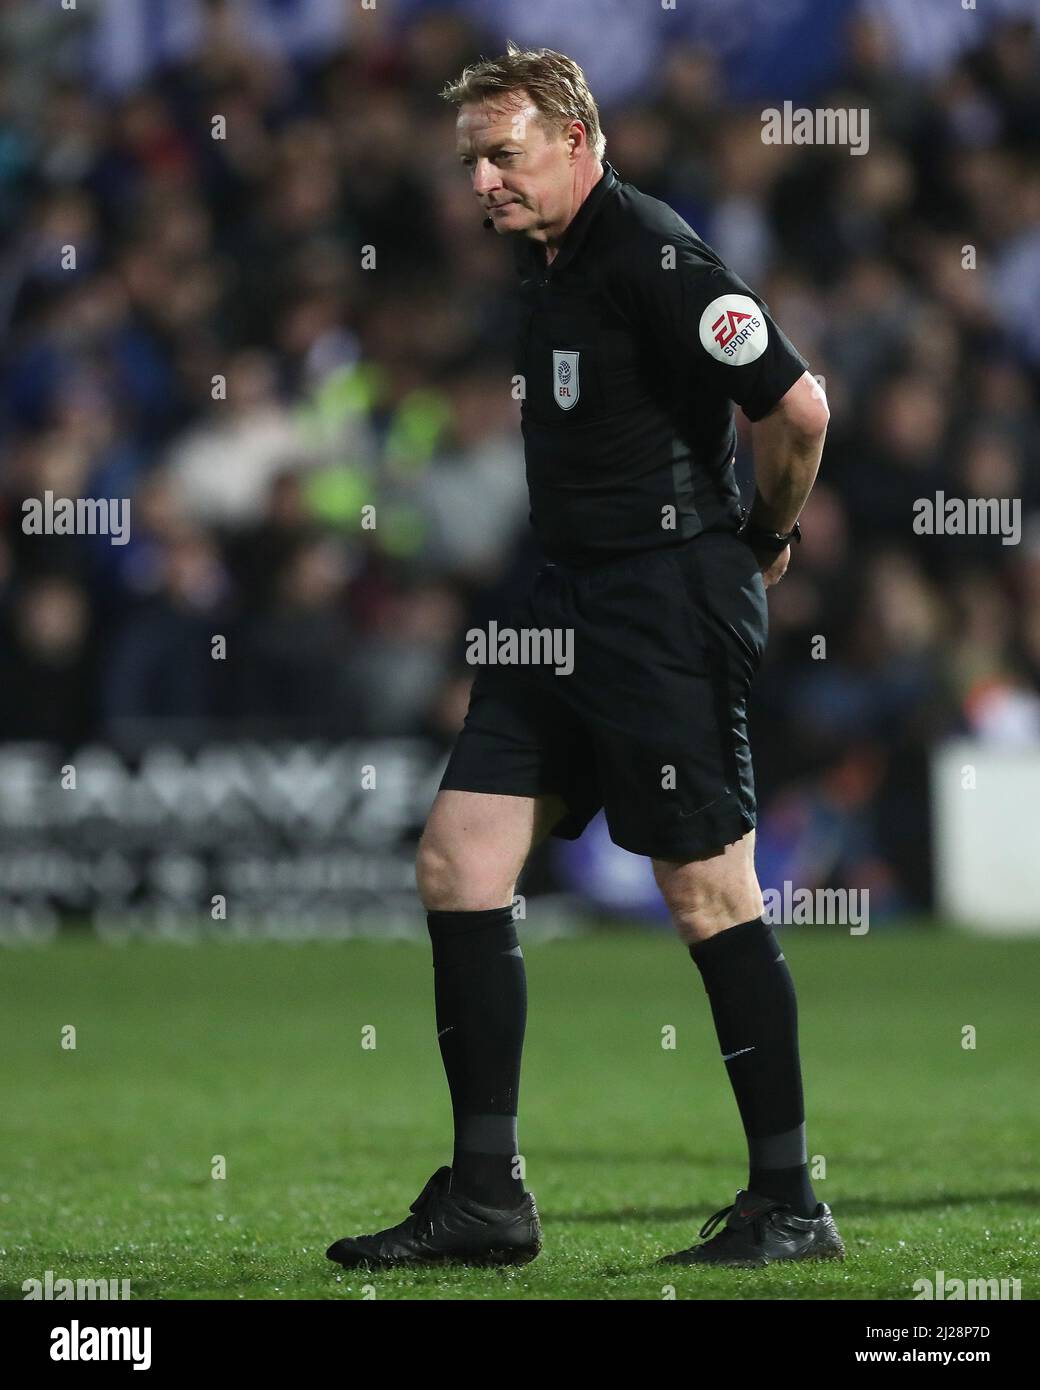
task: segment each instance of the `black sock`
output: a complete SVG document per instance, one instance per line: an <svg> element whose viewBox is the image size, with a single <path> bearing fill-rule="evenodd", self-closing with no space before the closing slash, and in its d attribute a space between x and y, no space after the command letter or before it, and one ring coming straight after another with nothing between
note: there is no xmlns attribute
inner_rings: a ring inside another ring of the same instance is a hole
<svg viewBox="0 0 1040 1390"><path fill-rule="evenodd" d="M812 1216L817 1202L808 1176L802 1082L798 1048L796 996L791 974L771 928L760 918L725 930L688 948L701 974L709 998L718 1037L749 1145L749 1190L791 1205L798 1216Z"/></svg>
<svg viewBox="0 0 1040 1390"><path fill-rule="evenodd" d="M433 950L437 1031L452 1102L455 1132L451 1189L491 1206L516 1206L525 1192L522 1179L516 1175L518 1158L516 1124L521 1057L526 1019L526 979L512 906L484 911L427 913Z"/></svg>

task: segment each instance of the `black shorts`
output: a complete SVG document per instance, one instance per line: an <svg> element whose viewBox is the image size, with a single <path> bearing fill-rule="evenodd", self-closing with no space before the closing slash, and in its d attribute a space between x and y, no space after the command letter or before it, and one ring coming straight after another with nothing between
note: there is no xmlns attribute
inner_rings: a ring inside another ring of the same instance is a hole
<svg viewBox="0 0 1040 1390"><path fill-rule="evenodd" d="M602 805L613 842L633 853L678 861L710 854L739 839L757 823L754 784L747 726L748 688L761 662L768 634L768 609L763 578L751 550L733 533L707 533L679 545L578 570L548 564L538 572L529 596L498 628L573 632L573 671L559 675L552 664L482 664L474 683L467 716L441 782L441 788L532 797L556 792L568 807L552 834L576 839Z"/></svg>

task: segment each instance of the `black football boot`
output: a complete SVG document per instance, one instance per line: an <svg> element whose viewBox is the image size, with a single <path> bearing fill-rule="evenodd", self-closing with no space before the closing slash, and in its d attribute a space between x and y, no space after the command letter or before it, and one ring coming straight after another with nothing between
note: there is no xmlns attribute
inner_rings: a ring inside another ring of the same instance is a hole
<svg viewBox="0 0 1040 1390"><path fill-rule="evenodd" d="M736 1202L714 1214L701 1228L699 1233L706 1243L664 1257L659 1264L706 1264L743 1267L763 1266L780 1260L845 1259L845 1247L827 1204L819 1203L811 1218L796 1217L789 1205L742 1189L738 1191ZM706 1239L724 1217L728 1217L725 1227L711 1239Z"/></svg>
<svg viewBox="0 0 1040 1390"><path fill-rule="evenodd" d="M328 1248L326 1257L346 1267L387 1267L450 1262L483 1265L525 1264L537 1256L541 1248L541 1229L533 1195L527 1192L516 1206L507 1208L490 1207L459 1193L450 1192L451 1169L445 1165L436 1171L409 1209L412 1214L399 1224L375 1234L341 1238Z"/></svg>

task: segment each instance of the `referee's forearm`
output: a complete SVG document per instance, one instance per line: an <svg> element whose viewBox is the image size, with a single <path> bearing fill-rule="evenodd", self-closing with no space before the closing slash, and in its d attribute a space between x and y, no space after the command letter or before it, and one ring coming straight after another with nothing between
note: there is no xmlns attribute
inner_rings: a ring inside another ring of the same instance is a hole
<svg viewBox="0 0 1040 1390"><path fill-rule="evenodd" d="M756 493L750 519L755 526L771 531L786 532L791 530L799 516L811 491L820 464L829 416L825 398L816 383L806 374L785 396L775 410L751 426Z"/></svg>
<svg viewBox="0 0 1040 1390"><path fill-rule="evenodd" d="M804 506L816 477L823 449L824 433L814 436L803 436L787 428L776 428L758 433L753 428L753 447L756 493L750 519L755 526L766 530L786 533L792 529Z"/></svg>

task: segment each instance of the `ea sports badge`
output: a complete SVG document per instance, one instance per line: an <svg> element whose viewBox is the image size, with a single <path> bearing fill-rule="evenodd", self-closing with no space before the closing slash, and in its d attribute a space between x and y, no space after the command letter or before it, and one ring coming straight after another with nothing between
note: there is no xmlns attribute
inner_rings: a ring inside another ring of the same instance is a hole
<svg viewBox="0 0 1040 1390"><path fill-rule="evenodd" d="M736 294L727 294L714 299L705 309L700 319L699 335L702 346L716 360L729 365L745 365L754 361L763 354L768 343L768 327L763 313L754 300L747 296Z"/></svg>
<svg viewBox="0 0 1040 1390"><path fill-rule="evenodd" d="M579 396L579 351L553 350L553 392L557 405L564 410L569 410L577 403Z"/></svg>

